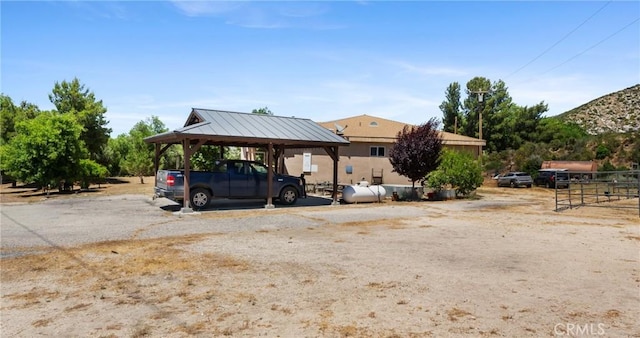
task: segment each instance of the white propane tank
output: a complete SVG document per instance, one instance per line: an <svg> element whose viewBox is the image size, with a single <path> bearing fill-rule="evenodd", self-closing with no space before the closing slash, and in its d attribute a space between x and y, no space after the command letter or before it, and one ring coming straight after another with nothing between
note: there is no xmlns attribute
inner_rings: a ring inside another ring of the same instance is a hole
<svg viewBox="0 0 640 338"><path fill-rule="evenodd" d="M356 185L351 185L349 186L345 186L342 191L342 199L347 203L370 202L380 202L385 199L386 191L383 186L377 185L368 186Z"/></svg>

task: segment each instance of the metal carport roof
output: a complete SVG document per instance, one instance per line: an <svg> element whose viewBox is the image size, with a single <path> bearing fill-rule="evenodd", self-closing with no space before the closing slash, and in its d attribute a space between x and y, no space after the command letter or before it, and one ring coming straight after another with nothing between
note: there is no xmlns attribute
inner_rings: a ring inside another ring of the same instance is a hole
<svg viewBox="0 0 640 338"><path fill-rule="evenodd" d="M189 188L190 156L203 145L237 146L252 147L264 147L268 149L268 166L271 167L274 150L277 158L288 148L324 148L334 162L333 170L334 184L333 204L337 204L337 163L339 159L338 146L348 146L350 142L309 119L268 115L193 108L184 126L176 130L159 134L145 138L145 142L155 144L155 171L159 169L159 157L172 144L182 144L184 153L185 182L183 211L189 211ZM269 170L267 207L272 207L271 189L272 172Z"/></svg>
<svg viewBox="0 0 640 338"><path fill-rule="evenodd" d="M206 144L215 144L237 146L264 146L270 143L288 148L302 147L301 148L350 145L348 141L309 119L261 114L244 113L194 108L186 122L183 128L145 138L147 143L164 143L168 144L181 143L183 139L187 138L191 140L206 140Z"/></svg>

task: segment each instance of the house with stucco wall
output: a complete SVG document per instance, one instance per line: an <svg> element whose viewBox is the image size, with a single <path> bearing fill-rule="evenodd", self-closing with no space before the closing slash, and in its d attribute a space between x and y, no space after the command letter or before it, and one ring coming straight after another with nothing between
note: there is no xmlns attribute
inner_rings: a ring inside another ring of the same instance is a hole
<svg viewBox="0 0 640 338"><path fill-rule="evenodd" d="M396 139L397 134L408 124L365 114L327 122L317 123L350 141L350 145L339 148L338 177L338 184L354 184L362 180L380 184L412 184L407 177L401 176L394 172L388 157L389 152ZM333 175L333 162L323 149L314 148L288 149L284 154L284 163L287 172L297 175L304 172L307 183L331 182ZM483 140L441 131L444 147L457 150L470 152L477 157L486 142Z"/></svg>

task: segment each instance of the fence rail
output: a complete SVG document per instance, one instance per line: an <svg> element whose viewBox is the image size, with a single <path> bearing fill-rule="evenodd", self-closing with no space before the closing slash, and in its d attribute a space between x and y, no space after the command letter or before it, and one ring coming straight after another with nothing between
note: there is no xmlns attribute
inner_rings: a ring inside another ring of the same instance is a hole
<svg viewBox="0 0 640 338"><path fill-rule="evenodd" d="M556 211L559 211L584 206L588 206L612 208L625 208L638 209L638 214L640 218L640 170L635 170L631 171L586 172L568 171L569 180L559 181L555 185L562 185L567 182L569 186L565 189L560 189L556 187L555 191L556 197ZM617 201L638 199L638 203L616 203Z"/></svg>

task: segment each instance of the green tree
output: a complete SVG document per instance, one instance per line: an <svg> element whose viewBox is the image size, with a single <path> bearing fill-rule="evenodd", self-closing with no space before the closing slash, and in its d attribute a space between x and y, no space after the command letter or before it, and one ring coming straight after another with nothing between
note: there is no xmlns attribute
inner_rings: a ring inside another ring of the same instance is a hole
<svg viewBox="0 0 640 338"><path fill-rule="evenodd" d="M424 179L428 173L434 170L438 167L440 153L442 149L442 139L440 133L437 129L439 125L438 121L434 117L424 124L417 126L406 126L397 135L397 139L391 148L389 154L389 158L394 172L407 177L412 181L412 188L415 188L415 182Z"/></svg>
<svg viewBox="0 0 640 338"><path fill-rule="evenodd" d="M514 141L514 137L513 133L515 126L517 106L513 102L505 83L501 79L491 86L482 103L480 103L483 114L483 138L487 143L486 149L490 152L499 151L509 149Z"/></svg>
<svg viewBox="0 0 640 338"><path fill-rule="evenodd" d="M144 176L153 175L153 164L155 153L153 144L144 143L144 138L160 133L165 132L168 130L157 116L153 116L143 121L136 123L129 133L129 150L124 159L123 165L127 172L140 178L140 183L144 183Z"/></svg>
<svg viewBox="0 0 640 338"><path fill-rule="evenodd" d="M109 173L106 167L103 166L90 159L80 159L80 170L79 177L81 188L84 189L88 189L91 183L100 183Z"/></svg>
<svg viewBox="0 0 640 338"><path fill-rule="evenodd" d="M543 102L542 102L530 107L527 106L521 107L517 110L516 120L517 122L514 127L514 133L517 134L520 143L512 144L513 148L517 148L524 142L536 142L538 138L537 131L539 123L542 117L542 114L548 111L548 106Z"/></svg>
<svg viewBox="0 0 640 338"><path fill-rule="evenodd" d="M455 190L457 196L466 196L483 184L482 167L478 161L474 159L470 152L460 152L448 149L444 149L441 154L439 167L427 175L427 186L439 190L449 187Z"/></svg>
<svg viewBox="0 0 640 338"><path fill-rule="evenodd" d="M124 163L124 161L131 149L131 143L128 134L121 134L114 138L110 138L104 153L105 160L108 164L108 169L111 174L115 176L125 176L129 174L126 170Z"/></svg>
<svg viewBox="0 0 640 338"><path fill-rule="evenodd" d="M252 114L272 115L273 115L273 113L269 108L265 106L266 107L255 109L252 110Z"/></svg>
<svg viewBox="0 0 640 338"><path fill-rule="evenodd" d="M100 158L100 154L108 142L111 133L111 129L106 127L108 122L105 118L105 114L107 110L103 105L102 100L96 100L94 93L90 91L75 77L71 82L63 81L60 83L56 82L51 94L49 94L49 99L56 107L57 111L63 114L67 113L74 114L83 128L80 136L81 140L85 143L91 159L96 160Z"/></svg>
<svg viewBox="0 0 640 338"><path fill-rule="evenodd" d="M214 166L215 161L221 159L220 146L212 146L204 145L193 154L191 158L191 163L193 170L211 170Z"/></svg>
<svg viewBox="0 0 640 338"><path fill-rule="evenodd" d="M454 82L450 84L445 92L445 100L440 104L439 108L443 113L443 117L442 121L443 125L443 130L447 132L456 133L458 128L463 122L463 116L461 112L461 90L458 82Z"/></svg>
<svg viewBox="0 0 640 338"><path fill-rule="evenodd" d="M574 142L578 139L586 137L587 135L586 131L575 123L571 123L565 122L556 117L542 117L538 123L536 133L537 137L535 142L541 142L554 144L556 150L560 147Z"/></svg>
<svg viewBox="0 0 640 338"><path fill-rule="evenodd" d="M56 184L64 180L68 181L80 177L80 161L86 157L86 149L83 142L79 137L83 128L71 114L58 114L51 112L42 112L35 118L19 122L16 126L16 135L5 150L4 158L7 162L7 169L12 176L23 182L34 182L45 188L49 184Z"/></svg>
<svg viewBox="0 0 640 338"><path fill-rule="evenodd" d="M456 88L460 88L455 82L450 85L445 93L447 99L439 106L444 114L445 131L452 131L452 120L456 118L456 108L460 111L458 118L461 126L460 133L467 136L476 138L480 138L480 113L482 117L482 137L487 143L485 150L491 152L501 151L509 149L516 149L525 142L535 140L537 136L537 126L543 113L547 111L547 105L542 102L531 107L521 107L515 104L509 93L505 81L499 80L493 84L489 79L482 77L475 77L466 83L466 93L467 97L463 102L462 110L458 109L455 103L459 98L459 93L456 97Z"/></svg>
<svg viewBox="0 0 640 338"><path fill-rule="evenodd" d="M24 101L18 106L14 104L10 97L0 93L0 144L5 144L16 135L15 125L22 121L35 118L39 114L40 110L37 106Z"/></svg>
<svg viewBox="0 0 640 338"><path fill-rule="evenodd" d="M596 148L595 154L596 153L595 157L600 160L604 159L611 155L611 151L607 145L600 143Z"/></svg>

